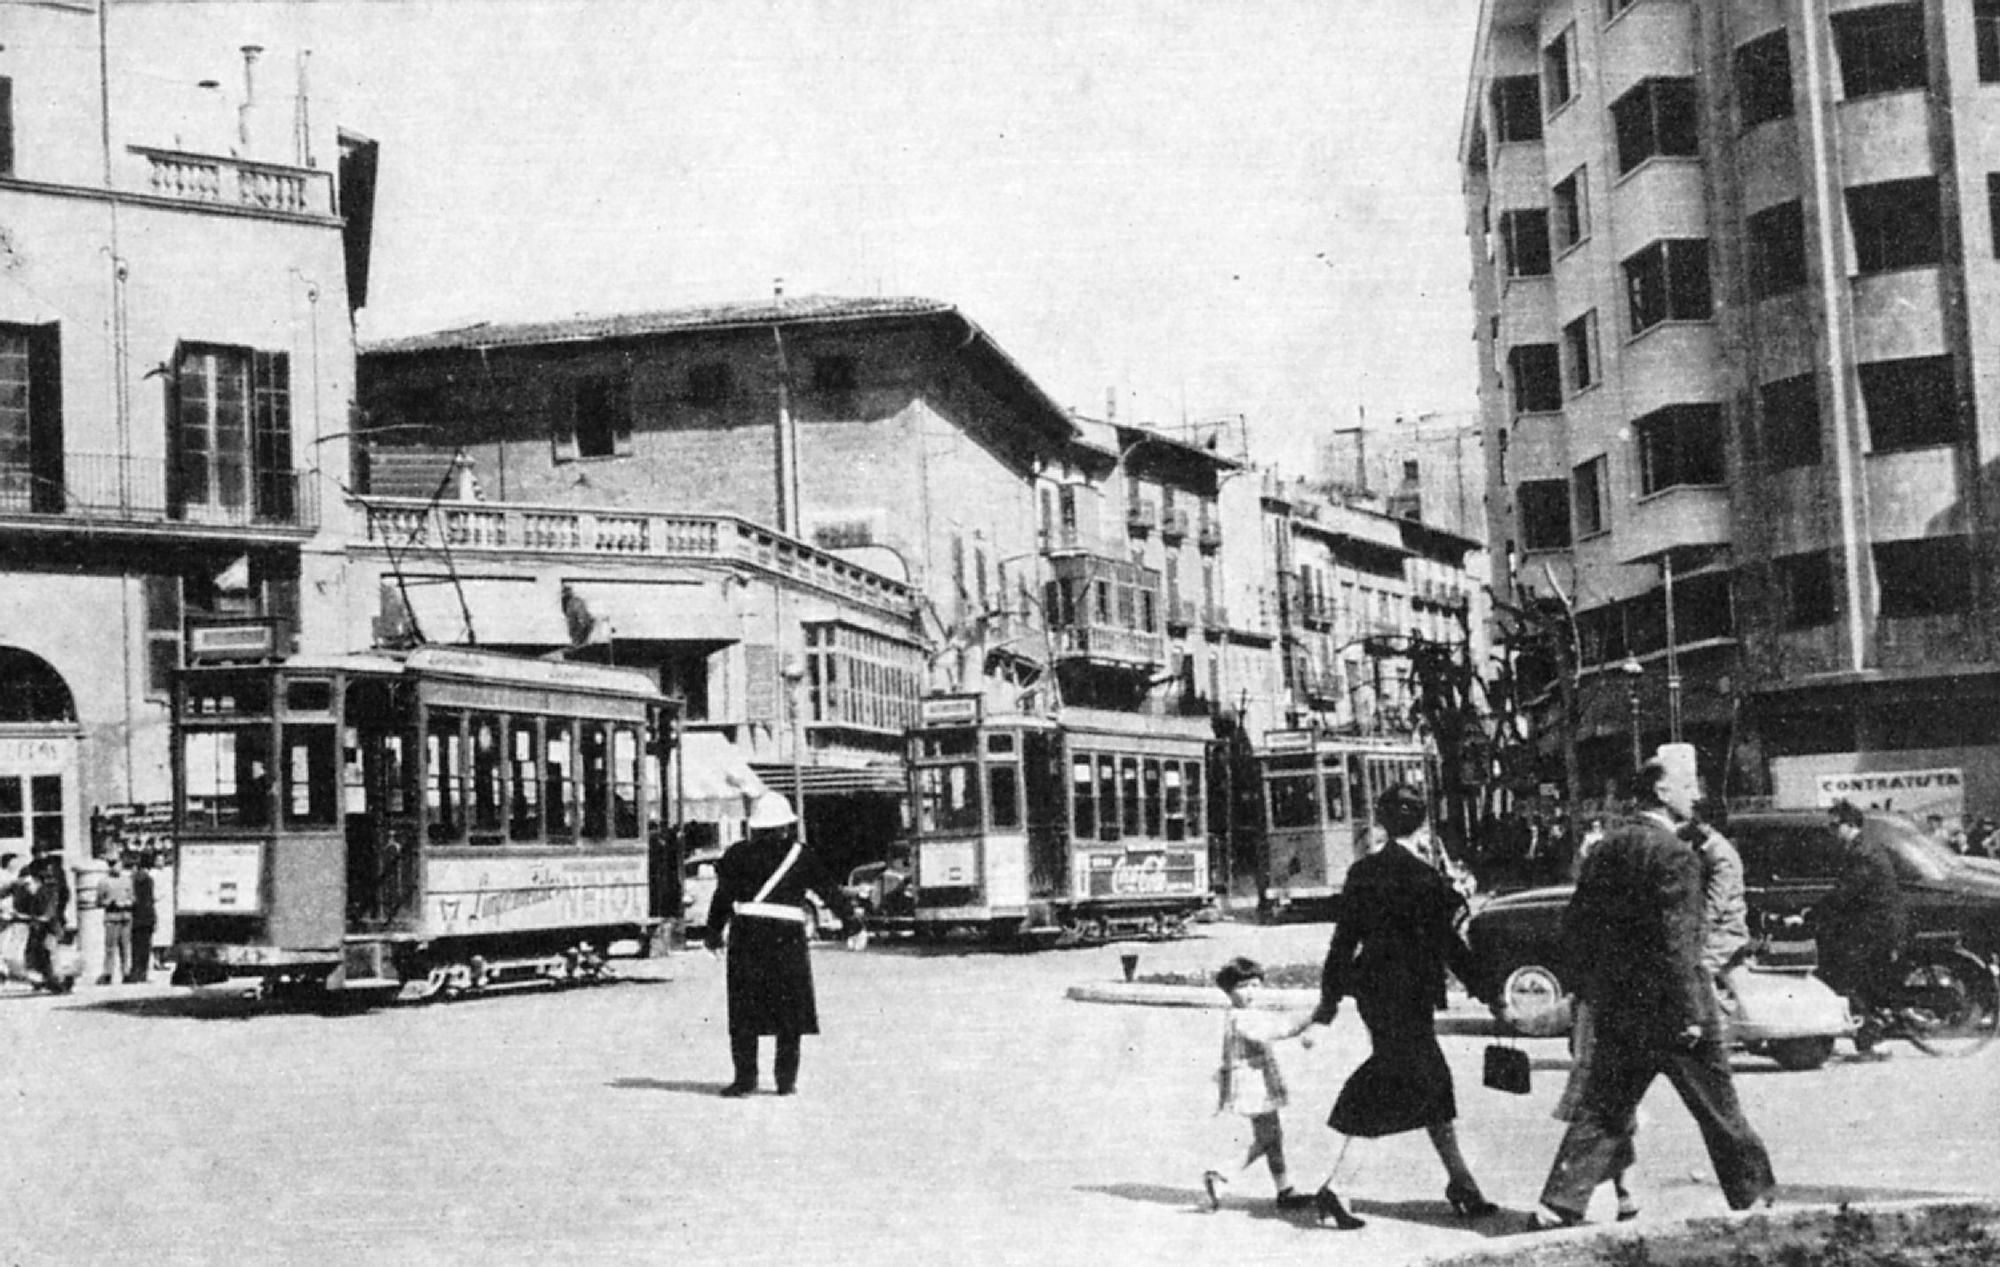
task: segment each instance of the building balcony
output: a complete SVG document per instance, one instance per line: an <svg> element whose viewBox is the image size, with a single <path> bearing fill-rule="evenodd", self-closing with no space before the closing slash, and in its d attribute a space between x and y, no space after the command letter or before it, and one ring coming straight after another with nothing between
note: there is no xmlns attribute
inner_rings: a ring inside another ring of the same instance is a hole
<svg viewBox="0 0 2000 1267"><path fill-rule="evenodd" d="M447 548L459 556L504 557L593 557L641 561L684 560L732 564L780 576L900 615L909 612L914 596L910 586L733 515L690 515L628 508L590 509L520 503L452 502L372 497L353 501L352 544L402 552L413 548Z"/></svg>
<svg viewBox="0 0 2000 1267"><path fill-rule="evenodd" d="M1169 542L1184 540L1188 534L1189 526L1189 517L1186 511L1178 508L1170 508L1163 511L1160 522L1162 539Z"/></svg>
<svg viewBox="0 0 2000 1267"><path fill-rule="evenodd" d="M304 540L318 528L317 483L304 471L208 471L206 496L182 493L166 460L123 454L63 453L60 467L34 471L19 467L0 467L0 530L283 541Z"/></svg>
<svg viewBox="0 0 2000 1267"><path fill-rule="evenodd" d="M124 187L167 199L250 213L308 217L330 217L335 213L332 171L137 146L129 148Z"/></svg>
<svg viewBox="0 0 2000 1267"><path fill-rule="evenodd" d="M1133 533L1142 535L1152 530L1158 522L1158 510L1152 502L1144 500L1128 503L1126 520L1128 529Z"/></svg>
<svg viewBox="0 0 2000 1267"><path fill-rule="evenodd" d="M1135 629L1101 625L1083 625L1055 628L1049 631L1051 647L1058 661L1082 661L1101 665L1154 672L1165 666L1166 660L1164 635Z"/></svg>
<svg viewBox="0 0 2000 1267"><path fill-rule="evenodd" d="M1221 525L1216 519L1204 516L1200 519L1197 530L1197 542L1200 549L1207 551L1219 549L1222 540Z"/></svg>
<svg viewBox="0 0 2000 1267"><path fill-rule="evenodd" d="M1228 611L1222 604L1203 604L1201 615L1201 622L1205 631L1212 634L1220 634L1228 628Z"/></svg>
<svg viewBox="0 0 2000 1267"><path fill-rule="evenodd" d="M1187 629L1196 622L1196 606L1191 600L1177 597L1170 597L1165 604L1166 622L1169 628Z"/></svg>
<svg viewBox="0 0 2000 1267"><path fill-rule="evenodd" d="M1631 516L1619 532L1619 554L1621 562L1634 563L1652 559L1675 548L1730 545L1732 539L1729 489L1718 485L1681 485L1647 495L1635 503Z"/></svg>

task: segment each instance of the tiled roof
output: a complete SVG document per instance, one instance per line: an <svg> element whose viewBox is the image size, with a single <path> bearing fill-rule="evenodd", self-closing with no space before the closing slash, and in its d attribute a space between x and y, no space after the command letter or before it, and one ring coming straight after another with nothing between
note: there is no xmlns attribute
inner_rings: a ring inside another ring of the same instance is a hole
<svg viewBox="0 0 2000 1267"><path fill-rule="evenodd" d="M832 323L936 315L955 311L949 303L917 297L788 296L761 300L681 307L650 312L576 316L560 320L500 324L483 323L447 330L368 342L360 348L364 354L380 354L552 344L633 337L749 325Z"/></svg>

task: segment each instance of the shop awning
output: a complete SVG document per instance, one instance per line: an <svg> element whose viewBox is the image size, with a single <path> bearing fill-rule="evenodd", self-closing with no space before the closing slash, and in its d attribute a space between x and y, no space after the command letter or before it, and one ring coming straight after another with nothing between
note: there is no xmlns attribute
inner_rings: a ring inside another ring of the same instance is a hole
<svg viewBox="0 0 2000 1267"><path fill-rule="evenodd" d="M907 792L903 766L898 762L840 766L832 765L805 765L797 771L799 785L806 796L827 796L865 793L900 796ZM763 764L755 767L767 786L790 797L794 794L794 771L789 765Z"/></svg>
<svg viewBox="0 0 2000 1267"><path fill-rule="evenodd" d="M766 785L725 735L704 731L686 731L681 734L678 759L680 768L669 772L669 789L680 791L682 820L717 823L741 820L747 813L748 800L767 790Z"/></svg>

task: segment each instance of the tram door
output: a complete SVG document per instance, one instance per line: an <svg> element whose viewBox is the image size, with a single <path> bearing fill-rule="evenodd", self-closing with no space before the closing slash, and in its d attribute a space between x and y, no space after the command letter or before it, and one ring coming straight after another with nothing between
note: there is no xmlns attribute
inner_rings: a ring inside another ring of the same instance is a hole
<svg viewBox="0 0 2000 1267"><path fill-rule="evenodd" d="M351 931L378 931L413 917L417 889L419 802L416 792L417 740L407 708L400 707L397 685L385 681L363 680L351 683L346 691L344 750L344 817L347 860L347 920Z"/></svg>

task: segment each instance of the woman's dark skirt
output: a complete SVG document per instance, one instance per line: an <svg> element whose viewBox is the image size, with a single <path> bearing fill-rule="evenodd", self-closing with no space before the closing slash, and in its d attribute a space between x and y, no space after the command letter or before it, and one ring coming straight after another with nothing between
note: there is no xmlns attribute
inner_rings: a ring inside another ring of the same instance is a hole
<svg viewBox="0 0 2000 1267"><path fill-rule="evenodd" d="M1359 1011L1371 1038L1371 1055L1346 1081L1329 1117L1330 1128L1344 1135L1372 1138L1402 1133L1456 1120L1456 1106L1451 1073L1435 1037L1434 1014L1426 1004L1399 1000L1389 1003L1360 1002Z"/></svg>

